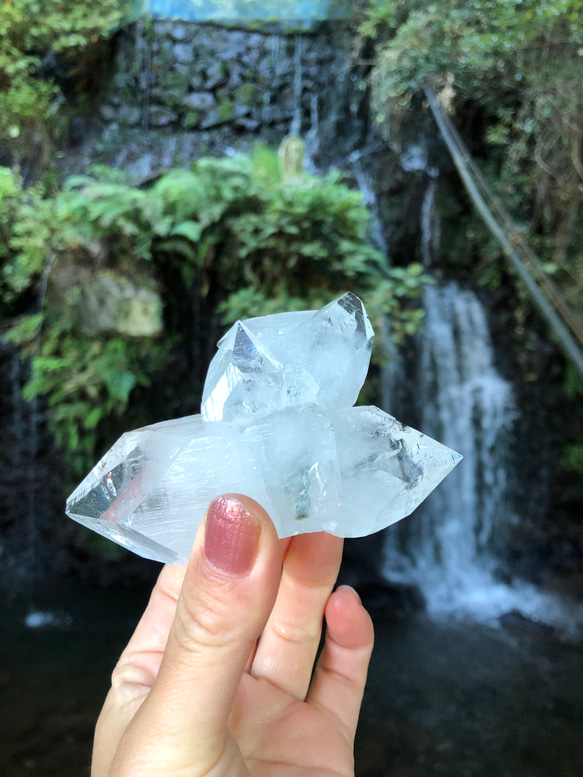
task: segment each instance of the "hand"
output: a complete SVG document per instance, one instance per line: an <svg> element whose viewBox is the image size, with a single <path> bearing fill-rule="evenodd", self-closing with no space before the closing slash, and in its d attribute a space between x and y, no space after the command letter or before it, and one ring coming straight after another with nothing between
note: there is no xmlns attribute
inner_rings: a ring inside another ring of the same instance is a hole
<svg viewBox="0 0 583 777"><path fill-rule="evenodd" d="M343 540L324 533L303 535L279 542L272 522L259 505L250 499L236 494L213 500L197 536L187 571L170 565L163 569L143 617L113 673L112 684L96 728L92 777L241 777L245 775L288 777L347 777L353 774L353 742L373 641L373 626L356 593L344 585L331 594L339 569ZM312 678L324 614L326 621L326 642Z"/></svg>

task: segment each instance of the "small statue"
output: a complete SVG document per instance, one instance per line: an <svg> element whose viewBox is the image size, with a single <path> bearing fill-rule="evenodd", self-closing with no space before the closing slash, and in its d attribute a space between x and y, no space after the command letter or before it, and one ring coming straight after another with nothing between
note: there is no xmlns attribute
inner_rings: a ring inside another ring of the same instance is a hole
<svg viewBox="0 0 583 777"><path fill-rule="evenodd" d="M283 139L280 145L279 150L280 169L283 180L290 181L295 181L302 178L305 172L304 166L305 148L305 143L302 138L298 136L290 135Z"/></svg>

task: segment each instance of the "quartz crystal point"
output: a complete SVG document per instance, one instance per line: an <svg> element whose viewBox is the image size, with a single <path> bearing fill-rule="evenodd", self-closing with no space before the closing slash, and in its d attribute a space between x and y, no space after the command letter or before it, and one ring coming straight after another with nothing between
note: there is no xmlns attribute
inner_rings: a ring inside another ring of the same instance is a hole
<svg viewBox="0 0 583 777"><path fill-rule="evenodd" d="M274 315L237 322L219 343L219 350L210 365L203 392L201 413L205 421L242 420L313 402L332 407L353 407L368 372L374 333L361 300L351 292L320 310Z"/></svg>
<svg viewBox="0 0 583 777"><path fill-rule="evenodd" d="M66 501L68 516L147 558L174 564L186 564L199 523L211 499L224 493L243 493L257 500L271 516L280 537L324 530L343 537L365 536L409 515L461 459L461 455L407 426L375 407L352 407L367 373L373 336L372 328L360 299L349 293L320 311L283 314L237 322L219 343L219 351L211 363L203 394L202 415L163 422L124 434Z"/></svg>

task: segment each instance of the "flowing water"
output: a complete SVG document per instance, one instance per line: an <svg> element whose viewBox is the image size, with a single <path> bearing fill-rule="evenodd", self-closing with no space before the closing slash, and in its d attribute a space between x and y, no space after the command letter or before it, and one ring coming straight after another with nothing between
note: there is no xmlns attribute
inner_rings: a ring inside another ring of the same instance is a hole
<svg viewBox="0 0 583 777"><path fill-rule="evenodd" d="M463 454L464 459L411 518L387 532L385 573L389 579L416 583L424 594L429 612L435 616L469 614L487 621L516 609L531 618L553 624L573 635L583 622L581 608L518 581L512 584L501 581L496 551L503 546L509 528L516 519L509 495L509 481L513 476L510 453L517 413L512 386L496 370L494 352L484 308L474 293L451 283L440 286L427 286L424 299L426 312L423 334L420 338L415 381L415 400L419 429Z"/></svg>
<svg viewBox="0 0 583 777"><path fill-rule="evenodd" d="M303 49L303 37L298 35L295 40L294 55L294 81L293 86L294 100L293 117L290 129L290 136L300 136L302 125L302 107L303 85L302 53Z"/></svg>
<svg viewBox="0 0 583 777"><path fill-rule="evenodd" d="M376 246L385 256L389 256L389 247L384 235L384 231L379 212L379 207L375 191L370 177L364 169L362 163L362 151L356 151L351 154L348 160L353 171L360 191L362 195L363 204L367 207L371 214L372 218L372 234L373 240Z"/></svg>
<svg viewBox="0 0 583 777"><path fill-rule="evenodd" d="M439 247L440 235L439 221L436 216L436 198L438 183L438 172L435 168L430 170L429 180L421 208L421 251L424 268L429 269L432 265L434 259L437 255Z"/></svg>

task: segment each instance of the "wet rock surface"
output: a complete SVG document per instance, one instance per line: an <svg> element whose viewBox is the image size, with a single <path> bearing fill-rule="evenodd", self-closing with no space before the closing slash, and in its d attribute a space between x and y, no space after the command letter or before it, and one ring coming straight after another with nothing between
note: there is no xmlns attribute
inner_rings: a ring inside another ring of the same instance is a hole
<svg viewBox="0 0 583 777"><path fill-rule="evenodd" d="M311 34L287 34L271 30L263 32L230 29L209 24L154 21L147 32L141 22L121 36L115 64L115 75L100 113L105 121L117 121L120 125L135 126L136 109L141 111L141 128L167 126L201 128L209 125L209 115L218 105L218 117L225 124L233 123L242 107L258 125L280 124L291 119L296 104L285 95L296 95L298 109L309 111L313 96L321 95L329 85L330 73L339 73L345 67L350 48L350 36L341 25L324 25ZM301 95L296 80L298 74L302 76ZM124 105L123 113L116 108Z"/></svg>
<svg viewBox="0 0 583 777"><path fill-rule="evenodd" d="M371 67L369 58L362 50L362 42L344 22L321 23L308 32L268 26L262 30L231 29L214 24L153 21L149 30L140 22L119 34L111 78L81 138L71 146L59 165L63 176L87 171L96 163L124 169L132 181L140 184L166 168L186 166L199 156L249 152L258 141L276 147L291 133L305 137L308 169L326 170L332 165L341 167L353 176L356 164L371 180L377 178L370 170L378 167L378 184L383 210L390 211L383 188L399 189L401 177L389 146L372 126L368 77Z"/></svg>
<svg viewBox="0 0 583 777"><path fill-rule="evenodd" d="M390 582L380 577L361 580L356 587L364 605L374 619L380 621L387 621L398 620L408 617L425 609L425 600L421 592L416 586L399 583Z"/></svg>
<svg viewBox="0 0 583 777"><path fill-rule="evenodd" d="M546 635L551 635L554 631L552 626L524 616L523 614L516 610L512 610L502 615L499 619L500 625L510 632L523 632L531 634Z"/></svg>

